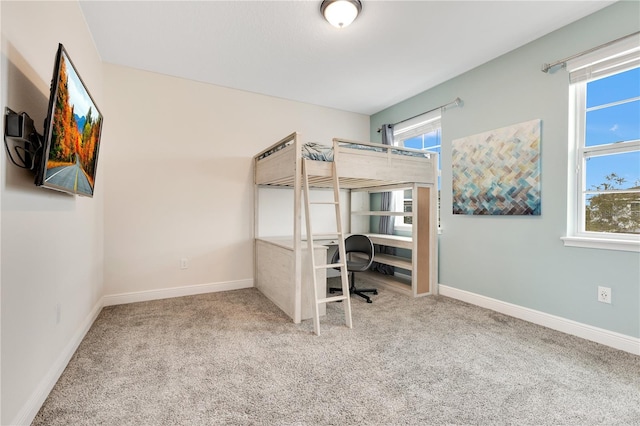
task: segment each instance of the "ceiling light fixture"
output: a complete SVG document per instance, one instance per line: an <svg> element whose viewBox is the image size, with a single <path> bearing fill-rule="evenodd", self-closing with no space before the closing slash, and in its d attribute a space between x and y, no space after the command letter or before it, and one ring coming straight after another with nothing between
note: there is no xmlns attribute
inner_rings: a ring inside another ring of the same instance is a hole
<svg viewBox="0 0 640 426"><path fill-rule="evenodd" d="M339 28L344 28L351 24L362 10L362 4L360 0L324 0L321 4L320 9L323 16L332 26Z"/></svg>

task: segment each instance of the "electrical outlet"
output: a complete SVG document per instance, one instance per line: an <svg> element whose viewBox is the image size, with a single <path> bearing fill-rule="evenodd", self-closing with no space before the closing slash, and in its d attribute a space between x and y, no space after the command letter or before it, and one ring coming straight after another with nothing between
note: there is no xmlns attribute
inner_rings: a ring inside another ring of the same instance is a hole
<svg viewBox="0 0 640 426"><path fill-rule="evenodd" d="M598 288L598 301L601 302L610 304L612 295L611 294L611 288L600 286Z"/></svg>
<svg viewBox="0 0 640 426"><path fill-rule="evenodd" d="M180 269L188 269L188 258L181 258L180 263Z"/></svg>

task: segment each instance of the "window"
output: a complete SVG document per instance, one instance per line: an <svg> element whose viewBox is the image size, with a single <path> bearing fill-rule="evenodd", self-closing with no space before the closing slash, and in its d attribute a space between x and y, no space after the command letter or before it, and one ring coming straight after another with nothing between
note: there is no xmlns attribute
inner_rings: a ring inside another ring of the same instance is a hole
<svg viewBox="0 0 640 426"><path fill-rule="evenodd" d="M399 125L394 130L394 144L400 146L408 148L424 150L438 153L438 205L439 207L440 178L441 127L441 121L440 110L415 118ZM410 212L412 204L412 190L394 191L394 198L396 205L396 211ZM408 216L396 216L394 225L396 229L401 230L409 231L412 223L412 217Z"/></svg>
<svg viewBox="0 0 640 426"><path fill-rule="evenodd" d="M584 59L578 64L567 64L571 74L572 119L575 127L572 138L573 148L570 157L570 170L575 170L575 176L570 179L572 188L569 198L569 227L565 245L573 245L635 251L640 251L640 50L637 46L630 51L622 46L617 53L605 52Z"/></svg>

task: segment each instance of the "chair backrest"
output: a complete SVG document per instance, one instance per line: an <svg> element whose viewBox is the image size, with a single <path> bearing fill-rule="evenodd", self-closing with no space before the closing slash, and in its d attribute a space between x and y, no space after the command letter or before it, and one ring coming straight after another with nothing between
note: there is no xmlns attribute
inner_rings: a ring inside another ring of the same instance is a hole
<svg viewBox="0 0 640 426"><path fill-rule="evenodd" d="M372 241L365 235L358 234L354 234L349 236L345 241L345 251L348 253L353 252L357 252L365 254L369 256L369 257L373 257L374 251L374 247Z"/></svg>
<svg viewBox="0 0 640 426"><path fill-rule="evenodd" d="M365 235L359 234L355 234L345 238L345 250L347 254L352 253L361 253L367 256L367 259L362 259L362 262L358 262L357 268L352 270L358 270L363 271L369 269L373 262L374 252L374 246L371 240ZM332 263L338 263L339 259L339 249L333 255Z"/></svg>

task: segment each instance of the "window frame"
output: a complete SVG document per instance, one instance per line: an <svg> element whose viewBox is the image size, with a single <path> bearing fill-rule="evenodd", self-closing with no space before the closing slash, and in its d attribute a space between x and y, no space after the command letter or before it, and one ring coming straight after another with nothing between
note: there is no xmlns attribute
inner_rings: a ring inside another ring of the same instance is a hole
<svg viewBox="0 0 640 426"><path fill-rule="evenodd" d="M633 140L586 146L586 118L587 112L595 108L587 108L587 84L592 81L621 73L638 67L637 59L640 58L640 53L636 49L635 53L624 53L626 58L630 57L635 58L635 62L631 62L626 66L617 65L614 69L609 62L609 57L603 56L597 58L595 62L588 65L589 71L585 73L584 65L580 64L579 69L576 73L578 77L574 79L574 70L571 76L572 83L569 87L570 108L569 113L569 172L567 236L562 237L565 246L640 252L640 235L625 233L586 231L586 198L587 194L618 193L639 193L640 190L628 190L595 191L586 187L586 172L588 159L596 157L606 156L630 152L640 152L640 140ZM625 100L598 106L597 108L607 108L627 102L635 102L639 98L629 98Z"/></svg>
<svg viewBox="0 0 640 426"><path fill-rule="evenodd" d="M441 113L440 109L429 113L425 114L407 121L394 128L393 145L403 147L406 140L435 131L439 131L440 135L440 152L442 152L442 136ZM405 190L394 191L393 203L395 211L404 212L405 201L412 199L404 197ZM412 224L404 224L404 216L395 216L394 221L394 229L401 232L411 232L412 228ZM438 168L438 183L441 179L440 162ZM436 215L439 219L439 208ZM425 152L432 152L425 149Z"/></svg>

